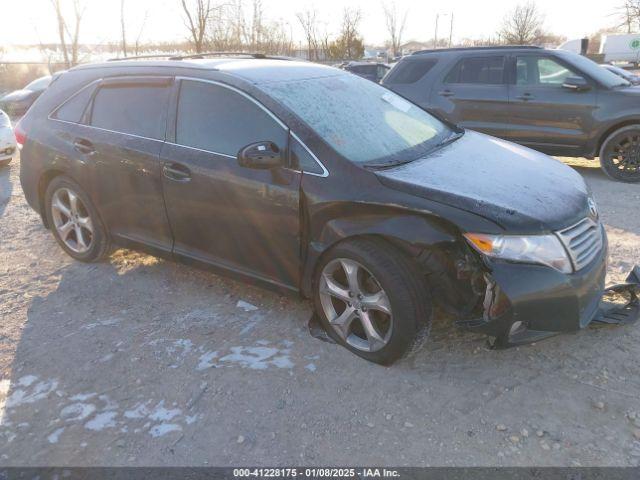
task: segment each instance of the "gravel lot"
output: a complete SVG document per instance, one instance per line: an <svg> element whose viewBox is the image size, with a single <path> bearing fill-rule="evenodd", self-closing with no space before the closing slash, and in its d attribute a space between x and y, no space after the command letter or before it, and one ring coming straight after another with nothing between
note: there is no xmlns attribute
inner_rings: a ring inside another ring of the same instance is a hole
<svg viewBox="0 0 640 480"><path fill-rule="evenodd" d="M65 255L24 201L18 179L19 161L0 171L0 465L236 465L355 464L491 466L498 465L640 465L640 324L625 327L593 328L507 351L489 351L484 337L459 330L437 321L432 339L416 356L386 369L366 362L337 346L316 340L307 333L310 305L305 301L282 297L207 273L126 250L116 251L108 262L92 265L78 264ZM612 182L588 161L572 161L593 188L611 240L610 281L620 281L640 258L640 186Z"/></svg>

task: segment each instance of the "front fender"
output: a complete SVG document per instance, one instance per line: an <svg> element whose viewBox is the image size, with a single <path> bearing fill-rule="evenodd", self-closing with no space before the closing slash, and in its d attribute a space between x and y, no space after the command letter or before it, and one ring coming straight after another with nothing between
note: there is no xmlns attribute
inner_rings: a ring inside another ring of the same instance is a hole
<svg viewBox="0 0 640 480"><path fill-rule="evenodd" d="M316 265L321 256L333 246L342 240L359 236L372 235L382 237L416 255L426 247L438 245L455 244L459 239L453 226L446 224L440 220L413 214L400 214L386 213L384 214L368 214L337 218L327 221L322 227L317 238L310 238L308 243L307 254L304 262L301 289L304 296L308 297L312 296L312 287L313 277Z"/></svg>

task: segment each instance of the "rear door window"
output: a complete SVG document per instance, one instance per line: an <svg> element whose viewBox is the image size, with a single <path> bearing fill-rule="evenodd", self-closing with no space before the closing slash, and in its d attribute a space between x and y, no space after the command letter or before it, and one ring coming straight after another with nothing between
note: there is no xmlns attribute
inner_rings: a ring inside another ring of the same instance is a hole
<svg viewBox="0 0 640 480"><path fill-rule="evenodd" d="M392 68L385 79L384 84L411 84L416 82L422 78L434 67L437 62L437 59L428 59L426 60L410 60L402 61Z"/></svg>
<svg viewBox="0 0 640 480"><path fill-rule="evenodd" d="M483 84L488 85L504 83L504 72L505 56L489 56L487 57L473 57L462 59L447 75L445 79L445 83L474 84Z"/></svg>
<svg viewBox="0 0 640 480"><path fill-rule="evenodd" d="M93 103L90 122L92 126L108 130L147 138L163 140L165 135L166 116L169 88L167 81L145 83L116 83L103 85L96 94Z"/></svg>
<svg viewBox="0 0 640 480"><path fill-rule="evenodd" d="M240 93L219 85L198 81L182 80L178 104L176 134L176 143L182 145L235 157L240 149L252 143L263 141L273 141L280 149L286 149L287 131L273 117L257 104Z"/></svg>

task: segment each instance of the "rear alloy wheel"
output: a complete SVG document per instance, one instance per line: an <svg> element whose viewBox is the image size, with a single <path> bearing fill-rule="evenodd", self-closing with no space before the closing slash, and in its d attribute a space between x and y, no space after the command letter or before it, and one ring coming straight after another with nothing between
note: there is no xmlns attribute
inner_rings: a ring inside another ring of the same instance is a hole
<svg viewBox="0 0 640 480"><path fill-rule="evenodd" d="M60 188L53 193L51 205L52 216L54 225L60 238L69 249L78 254L82 254L88 251L92 245L94 234L94 230L93 223L86 207L75 192L67 188Z"/></svg>
<svg viewBox="0 0 640 480"><path fill-rule="evenodd" d="M99 260L105 256L109 246L106 232L95 209L92 205L88 197L77 184L67 177L56 177L50 183L45 194L48 222L57 241L66 252L75 259L88 262Z"/></svg>
<svg viewBox="0 0 640 480"><path fill-rule="evenodd" d="M631 125L633 126L624 127L610 135L603 144L600 153L600 158L601 166L605 173L613 179L625 182L640 182L640 125Z"/></svg>
<svg viewBox="0 0 640 480"><path fill-rule="evenodd" d="M375 238L360 238L340 243L324 256L317 270L314 282L316 311L327 333L339 343L354 353L372 362L387 365L417 349L427 337L431 323L432 309L428 290L424 277L410 260L392 245L383 240Z"/></svg>

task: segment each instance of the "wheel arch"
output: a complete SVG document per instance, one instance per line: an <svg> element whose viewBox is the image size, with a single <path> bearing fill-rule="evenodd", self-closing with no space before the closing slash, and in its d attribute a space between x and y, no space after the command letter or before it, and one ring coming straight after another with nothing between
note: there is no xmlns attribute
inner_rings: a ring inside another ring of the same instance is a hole
<svg viewBox="0 0 640 480"><path fill-rule="evenodd" d="M616 131L629 126L636 125L640 126L640 118L630 118L616 123L608 128L600 136L596 148L595 155L599 156L605 141Z"/></svg>
<svg viewBox="0 0 640 480"><path fill-rule="evenodd" d="M313 293L313 282L317 269L322 262L323 256L340 243L358 238L374 238L382 240L393 246L409 257L417 259L426 248L444 248L454 246L459 242L459 238L452 226L445 225L442 221L437 222L420 215L406 212L397 213L369 214L347 217L334 218L326 222L319 231L317 237L309 239L303 270L301 285L301 291L304 296L310 298Z"/></svg>
<svg viewBox="0 0 640 480"><path fill-rule="evenodd" d="M43 172L39 177L38 186L38 203L40 215L45 228L49 229L50 227L47 217L45 202L45 194L48 187L51 182L55 178L63 175L71 178L68 173L60 169L53 168Z"/></svg>

